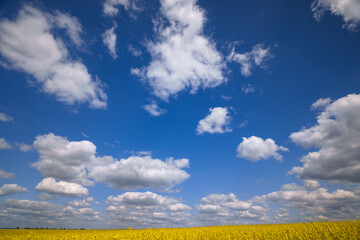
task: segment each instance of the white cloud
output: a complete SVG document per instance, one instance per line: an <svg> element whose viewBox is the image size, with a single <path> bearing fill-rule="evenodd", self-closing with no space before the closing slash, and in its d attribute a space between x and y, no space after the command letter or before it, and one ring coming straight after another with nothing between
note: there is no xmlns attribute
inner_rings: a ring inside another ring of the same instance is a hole
<svg viewBox="0 0 360 240"><path fill-rule="evenodd" d="M277 145L274 140L273 140L269 138L265 140L259 137L254 136L248 137L250 138L243 137L243 142L238 145L237 152L237 157L246 159L254 162L258 161L262 159L267 159L271 157L272 157L278 160L282 160L282 156L279 153L279 151L288 151L288 149L284 147L280 146Z"/></svg>
<svg viewBox="0 0 360 240"><path fill-rule="evenodd" d="M79 22L75 18L59 12L54 16L36 9L28 5L25 5L20 11L17 18L13 21L6 19L1 19L0 24L0 52L8 61L12 68L25 72L33 76L44 92L55 95L56 99L61 102L71 105L78 103L88 102L91 108L105 108L107 104L106 101L107 97L103 90L102 84L98 79L94 80L83 63L79 60L75 61L71 60L67 49L64 43L60 38L56 38L51 33L54 27L66 28L72 40L79 43Z"/></svg>
<svg viewBox="0 0 360 240"><path fill-rule="evenodd" d="M151 103L143 106L146 111L153 116L159 116L165 113L167 111L159 107L156 101L152 101Z"/></svg>
<svg viewBox="0 0 360 240"><path fill-rule="evenodd" d="M222 225L227 224L230 222L233 224L243 224L245 220L262 221L268 220L266 216L268 209L264 208L260 206L255 206L251 203L247 201L242 201L238 199L232 192L228 195L222 194L211 194L201 199L201 204L197 206L198 213L196 217L200 222L201 224L210 225Z"/></svg>
<svg viewBox="0 0 360 240"><path fill-rule="evenodd" d="M89 166L90 176L96 180L103 183L107 183L112 187L118 189L154 188L159 190L172 188L174 185L179 184L188 179L191 176L181 168L188 167L189 161L188 159L182 159L174 160L170 158L164 162L159 159L154 159L150 156L132 156L126 159L117 160L111 157L102 158L98 158L96 163L94 162L92 166Z"/></svg>
<svg viewBox="0 0 360 240"><path fill-rule="evenodd" d="M30 145L23 143L17 143L16 145L19 147L20 151L24 152L28 152L32 150L33 146L31 145Z"/></svg>
<svg viewBox="0 0 360 240"><path fill-rule="evenodd" d="M106 15L110 16L114 16L118 14L119 12L119 11L118 7L121 6L127 11L131 12L136 11L141 11L142 9L137 5L138 1L139 0L107 0L104 2L103 9L103 13ZM130 16L134 17L133 15Z"/></svg>
<svg viewBox="0 0 360 240"><path fill-rule="evenodd" d="M188 179L191 176L181 168L189 167L189 159L180 159L174 160L170 158L165 161L158 159L154 159L150 156L132 156L126 159L118 160L110 156L96 157L96 147L91 141L69 141L65 138L51 134L37 136L33 146L39 154L39 160L31 165L39 170L44 176L59 179L63 181L76 183L84 185L94 185L93 181L106 183L115 188L120 189L153 188L157 189L170 188Z"/></svg>
<svg viewBox="0 0 360 240"><path fill-rule="evenodd" d="M358 25L359 25L360 21L360 2L357 0L314 0L311 5L311 8L314 13L314 16L318 22L326 11L330 11L334 15L341 16L345 24L342 26L350 30L355 30Z"/></svg>
<svg viewBox="0 0 360 240"><path fill-rule="evenodd" d="M208 115L203 119L199 121L196 131L197 131L197 134L209 133L211 134L216 133L220 133L231 132L232 130L229 126L231 118L228 114L229 114L228 109L225 107L217 107L213 108L209 108L210 114Z"/></svg>
<svg viewBox="0 0 360 240"><path fill-rule="evenodd" d="M319 99L311 105L311 109L315 110L317 109L321 109L327 107L331 102L332 101L331 98L321 98Z"/></svg>
<svg viewBox="0 0 360 240"><path fill-rule="evenodd" d="M185 1L179 0L161 0L161 16L155 20L155 28L156 40L148 43L147 47L152 59L148 66L138 69L132 69L132 73L138 75L149 84L153 90L153 94L163 100L167 101L169 97L174 95L184 90L189 89L191 93L195 93L199 88L212 88L218 86L227 81L223 74L225 66L221 53L217 51L214 42L208 37L204 36L203 29L206 19L204 12L200 7L196 5L196 0L189 0Z"/></svg>
<svg viewBox="0 0 360 240"><path fill-rule="evenodd" d="M38 195L37 198L37 199L44 200L48 200L52 198L52 195L48 193L42 193Z"/></svg>
<svg viewBox="0 0 360 240"><path fill-rule="evenodd" d="M292 141L299 145L307 148L312 147L319 148L319 150L309 153L301 159L303 166L299 167L294 167L290 172L298 174L301 179L327 180L337 183L360 183L360 95L354 94L351 94L339 99L324 107L324 109L317 117L317 124L309 128L305 128L298 132L292 133L290 137Z"/></svg>
<svg viewBox="0 0 360 240"><path fill-rule="evenodd" d="M255 92L255 88L250 84L247 85L242 87L242 91L245 95L246 94L250 93Z"/></svg>
<svg viewBox="0 0 360 240"><path fill-rule="evenodd" d="M233 46L231 51L229 55L227 57L227 61L231 62L233 61L239 63L241 66L241 72L243 76L247 77L251 75L251 71L254 66L255 65L256 66L265 67L264 62L273 57L271 53L270 52L271 48L270 47L266 48L264 48L263 44L258 44L254 46L253 47L251 52L241 53L236 53L235 50L235 46Z"/></svg>
<svg viewBox="0 0 360 240"><path fill-rule="evenodd" d="M62 180L63 181L72 182L85 185L91 185L94 183L87 179L86 168L86 164L89 164L95 156L96 151L96 147L91 141L69 141L65 138L49 133L49 134L37 136L33 144L34 147L40 156L38 161L32 164L32 166L39 170L45 177L50 177Z"/></svg>
<svg viewBox="0 0 360 240"><path fill-rule="evenodd" d="M18 193L27 192L27 189L16 184L4 184L0 189L0 196L5 196L11 194Z"/></svg>
<svg viewBox="0 0 360 240"><path fill-rule="evenodd" d="M109 196L106 202L109 206L106 211L107 212L109 221L114 224L123 226L129 224L144 228L151 226L155 227L164 226L176 226L175 223L181 223L186 224L186 221L189 221L190 214L185 212L191 210L191 208L185 204L181 203L181 199L177 199L169 196L164 196L148 191L146 192L128 192L114 196Z"/></svg>
<svg viewBox="0 0 360 240"><path fill-rule="evenodd" d="M13 121L13 118L12 117L0 112L0 121L5 122L9 122Z"/></svg>
<svg viewBox="0 0 360 240"><path fill-rule="evenodd" d="M55 182L57 181L53 178L46 178L36 185L35 190L40 191L46 192L50 194L55 194L67 196L72 197L76 197L87 196L88 194L88 189L83 187L80 185L76 183L70 183L63 181Z"/></svg>
<svg viewBox="0 0 360 240"><path fill-rule="evenodd" d="M91 203L92 202L94 201L93 197L87 197L89 198L78 200L73 200L68 202L68 206L69 205L73 207L81 208L90 207Z"/></svg>
<svg viewBox="0 0 360 240"><path fill-rule="evenodd" d="M4 138L0 138L0 149L4 149L4 150L13 148L7 143L7 142Z"/></svg>
<svg viewBox="0 0 360 240"><path fill-rule="evenodd" d="M257 196L252 199L251 202L256 203L275 203L282 204L284 207L296 210L298 215L301 213L307 217L301 216L301 221L308 220L322 219L342 220L351 219L357 216L360 208L360 196L355 188L345 190L341 189L337 189L331 192L324 188L314 188L315 186L309 189L307 185L301 186L294 184L287 184L282 186L281 191L272 192L261 196Z"/></svg>
<svg viewBox="0 0 360 240"><path fill-rule="evenodd" d="M6 172L5 170L1 169L0 170L0 178L11 179L15 178L15 174L10 172Z"/></svg>
<svg viewBox="0 0 360 240"><path fill-rule="evenodd" d="M107 47L109 50L110 55L115 59L117 58L116 49L116 42L117 36L114 31L117 27L117 26L116 22L114 22L114 26L111 28L107 30L102 34L103 42Z"/></svg>
<svg viewBox="0 0 360 240"><path fill-rule="evenodd" d="M51 17L51 20L53 20L55 25L59 28L62 28L66 30L70 38L75 44L77 47L81 47L84 43L83 44L83 40L81 37L82 31L83 33L82 27L79 21L76 17L71 16L68 14L57 11L55 15Z"/></svg>
<svg viewBox="0 0 360 240"><path fill-rule="evenodd" d="M128 45L128 50L133 56L138 57L142 55L142 51L138 49L137 49L131 44Z"/></svg>

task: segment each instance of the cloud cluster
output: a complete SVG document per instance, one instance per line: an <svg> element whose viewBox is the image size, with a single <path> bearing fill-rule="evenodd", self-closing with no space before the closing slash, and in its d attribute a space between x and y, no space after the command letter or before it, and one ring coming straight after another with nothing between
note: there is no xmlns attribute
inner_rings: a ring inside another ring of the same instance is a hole
<svg viewBox="0 0 360 240"><path fill-rule="evenodd" d="M299 145L307 148L314 147L320 150L311 152L302 158L303 165L300 167L294 167L290 172L298 175L302 179L327 180L336 183L360 183L360 120L360 95L354 94L350 94L324 106L324 108L317 117L317 124L309 128L305 128L297 132L292 133L290 137L293 142Z"/></svg>
<svg viewBox="0 0 360 240"><path fill-rule="evenodd" d="M266 216L268 209L264 207L254 205L247 201L242 201L237 198L232 192L228 195L222 194L211 194L201 199L200 203L197 207L198 212L196 217L201 224L212 225L222 225L230 223L235 224L243 224L244 222L251 221L255 222L258 221L262 221L262 222L267 220L267 216Z"/></svg>
<svg viewBox="0 0 360 240"><path fill-rule="evenodd" d="M230 132L233 130L228 126L230 123L231 118L229 115L228 109L225 107L217 107L213 108L209 108L210 114L205 117L204 119L200 120L196 129L197 133L198 134L211 133L209 134Z"/></svg>
<svg viewBox="0 0 360 240"><path fill-rule="evenodd" d="M169 97L178 93L184 90L189 89L191 93L195 93L199 88L212 88L218 86L227 81L223 74L225 66L221 53L217 51L215 45L211 39L203 35L203 30L206 19L204 12L200 7L196 5L196 0L188 0L184 1L178 0L161 0L161 16L155 20L155 27L156 40L148 43L147 48L151 55L151 61L147 67L132 69L132 73L139 76L151 86L154 95L166 101Z"/></svg>
<svg viewBox="0 0 360 240"><path fill-rule="evenodd" d="M118 160L110 156L96 157L96 147L91 141L70 141L65 138L49 133L49 134L37 136L33 144L35 149L39 155L39 160L31 165L39 170L47 179L43 180L41 189L48 192L55 188L51 186L58 186L56 193L61 194L87 195L87 189L77 185L71 185L60 182L56 182L54 178L70 183L75 183L88 186L98 182L106 183L112 187L120 189L152 188L161 190L170 188L188 179L190 175L182 169L190 166L188 159L175 159L170 158L165 161L158 159L154 159L150 156L132 156L126 159L122 159Z"/></svg>
<svg viewBox="0 0 360 240"><path fill-rule="evenodd" d="M251 52L241 53L236 53L235 50L235 45L232 49L230 53L227 57L227 61L231 62L233 61L239 63L241 66L241 72L243 76L247 77L251 75L251 71L255 64L255 66L265 67L264 66L264 62L273 57L271 53L270 52L271 48L270 47L266 48L264 48L263 44L258 44L254 46L253 47Z"/></svg>
<svg viewBox="0 0 360 240"><path fill-rule="evenodd" d="M165 227L175 226L175 224L188 224L184 221L189 219L190 214L185 211L191 211L190 207L182 203L180 199L176 199L169 196L164 196L148 191L146 192L128 192L114 196L109 196L107 202L109 206L106 211L108 218L114 226L124 226L126 227L135 225L137 227L160 227L167 226Z"/></svg>
<svg viewBox="0 0 360 240"><path fill-rule="evenodd" d="M350 30L355 30L360 23L360 2L357 0L314 0L311 5L311 8L314 13L315 19L319 21L326 11L330 11L334 15L341 16L345 24L342 26Z"/></svg>
<svg viewBox="0 0 360 240"><path fill-rule="evenodd" d="M288 209L292 209L296 211L297 216L290 216L287 214L284 215L285 219L279 216L273 220L275 221L280 222L289 221L292 217L293 221L303 220L312 221L318 219L326 219L337 220L352 219L358 216L358 212L360 208L359 199L360 201L360 193L357 188L353 188L345 190L341 189L337 189L331 192L329 190L313 185L309 189L309 185L300 186L294 183L283 185L280 191L272 192L261 196L257 196L252 199L251 202L258 203L268 203L266 204L274 203L281 204L282 207Z"/></svg>
<svg viewBox="0 0 360 240"><path fill-rule="evenodd" d="M106 15L110 16L114 16L118 14L119 12L119 8L120 6L124 8L127 11L131 12L135 11L139 11L143 10L136 4L138 4L138 0L107 0L104 2L103 9L103 13Z"/></svg>
<svg viewBox="0 0 360 240"><path fill-rule="evenodd" d="M280 161L282 160L282 156L280 155L279 151L289 151L288 149L282 146L278 146L273 139L267 138L269 139L263 140L262 138L254 136L248 137L250 138L243 137L243 141L238 145L237 152L237 157L246 159L251 161L256 162L262 159L267 159L271 157L272 157Z"/></svg>
<svg viewBox="0 0 360 240"><path fill-rule="evenodd" d="M105 108L107 104L107 97L103 90L102 83L90 75L85 65L79 60L71 60L67 49L64 43L59 37L55 37L52 33L55 30L64 28L69 35L70 39L77 45L82 45L82 41L80 35L81 31L81 25L77 19L66 14L58 12L54 15L43 12L28 5L24 5L15 20L1 19L0 24L0 52L9 63L12 68L25 72L33 76L44 92L54 95L58 101L71 105L78 103L83 103L88 102L91 108Z"/></svg>

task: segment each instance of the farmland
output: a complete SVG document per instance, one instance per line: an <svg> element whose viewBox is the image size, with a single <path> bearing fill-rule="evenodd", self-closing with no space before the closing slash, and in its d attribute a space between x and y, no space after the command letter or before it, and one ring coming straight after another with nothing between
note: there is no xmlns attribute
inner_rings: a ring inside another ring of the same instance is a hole
<svg viewBox="0 0 360 240"><path fill-rule="evenodd" d="M0 230L0 238L3 239L150 239L177 239L181 240L188 239L360 239L360 222L357 218L356 220L341 221L335 222L330 221L326 222L300 223L282 224L246 225L234 225L190 228L151 229L113 230L44 230L18 229Z"/></svg>

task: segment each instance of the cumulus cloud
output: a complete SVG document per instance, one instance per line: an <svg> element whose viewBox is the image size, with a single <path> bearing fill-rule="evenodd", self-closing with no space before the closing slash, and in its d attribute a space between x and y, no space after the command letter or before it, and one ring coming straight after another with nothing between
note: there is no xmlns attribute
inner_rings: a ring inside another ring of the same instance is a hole
<svg viewBox="0 0 360 240"><path fill-rule="evenodd" d="M91 108L105 108L107 104L106 101L107 97L103 90L103 85L98 79L94 79L89 73L85 65L79 60L71 60L67 49L63 41L51 33L54 28L65 28L73 41L77 44L81 44L80 38L81 26L77 19L68 15L59 12L55 15L43 12L28 5L24 5L15 20L1 19L0 24L0 52L8 62L12 68L25 72L33 76L44 92L54 95L58 101L71 105L88 102Z"/></svg>
<svg viewBox="0 0 360 240"><path fill-rule="evenodd" d="M154 116L159 116L165 113L167 111L159 107L156 101L152 101L151 103L143 106L146 111L151 115Z"/></svg>
<svg viewBox="0 0 360 240"><path fill-rule="evenodd" d="M232 62L236 62L240 64L241 66L241 72L243 76L247 77L251 75L252 68L255 66L264 67L264 63L269 59L273 57L273 56L270 52L271 48L270 47L266 48L264 48L263 44L258 44L254 46L253 47L251 52L241 53L236 53L235 50L235 46L233 46L231 51L229 55L227 57L227 61Z"/></svg>
<svg viewBox="0 0 360 240"><path fill-rule="evenodd" d="M36 185L35 190L40 191L42 191L51 194L55 194L67 196L72 197L76 197L87 196L88 194L88 189L83 187L80 185L76 183L70 183L62 181L56 182L55 178L46 178Z"/></svg>
<svg viewBox="0 0 360 240"><path fill-rule="evenodd" d="M13 121L13 118L12 117L5 114L6 113L1 113L0 111L0 121L5 122L9 122Z"/></svg>
<svg viewBox="0 0 360 240"><path fill-rule="evenodd" d="M185 204L181 203L181 200L168 196L161 195L148 191L146 192L128 192L114 196L109 196L106 202L109 206L106 211L110 221L114 224L119 225L134 224L138 227L151 226L176 226L173 224L186 223L185 220L189 220L190 214L185 212L191 210L191 208Z"/></svg>
<svg viewBox="0 0 360 240"><path fill-rule="evenodd" d="M181 168L189 167L189 159L180 159L174 160L170 158L165 161L158 159L154 159L150 156L132 156L126 159L117 160L111 157L102 158L98 158L96 163L91 166L89 166L90 176L97 181L108 184L112 187L118 189L154 188L160 190L164 189L164 190L172 188L174 185L179 184L188 179L191 176Z"/></svg>
<svg viewBox="0 0 360 240"><path fill-rule="evenodd" d="M294 167L290 173L297 173L301 179L327 180L336 183L360 183L360 142L358 141L360 138L360 95L354 94L350 94L337 100L326 106L322 112L317 117L317 124L309 128L305 128L297 132L292 133L290 137L293 142L299 145L307 148L312 147L318 148L320 150L309 153L300 160L304 163L301 167Z"/></svg>
<svg viewBox="0 0 360 240"><path fill-rule="evenodd" d="M6 172L5 170L1 169L0 170L0 178L11 179L15 178L15 174L10 172Z"/></svg>
<svg viewBox="0 0 360 240"><path fill-rule="evenodd" d="M153 94L163 100L167 101L169 97L187 89L192 93L196 93L199 88L212 88L218 86L227 81L223 74L225 66L221 53L216 50L216 46L211 39L203 34L203 30L206 19L204 12L200 7L196 5L196 0L189 0L185 1L179 0L161 0L161 17L156 18L154 27L156 38L154 41L148 42L147 48L151 55L151 61L147 67L132 69L132 73L141 77L144 81L148 83L153 90Z"/></svg>
<svg viewBox="0 0 360 240"><path fill-rule="evenodd" d="M128 45L128 50L133 56L138 57L142 55L142 51L136 48L131 44Z"/></svg>
<svg viewBox="0 0 360 240"><path fill-rule="evenodd" d="M360 22L360 2L357 0L314 0L311 5L311 8L314 14L315 19L319 21L326 11L330 11L334 15L339 16L343 18L344 23L343 27L352 30L356 30L356 29Z"/></svg>
<svg viewBox="0 0 360 240"><path fill-rule="evenodd" d="M197 207L198 212L196 217L202 224L209 225L214 225L227 224L230 222L234 224L240 224L250 220L254 222L263 221L267 220L266 213L269 210L263 207L254 205L247 201L242 201L237 198L235 194L231 193L229 195L221 194L211 194L201 199L200 203Z"/></svg>
<svg viewBox="0 0 360 240"><path fill-rule="evenodd" d="M83 208L75 209L69 206L63 207L60 205L44 201L36 201L12 199L5 199L0 206L0 222L9 226L16 227L16 226L39 227L49 226L58 228L60 226L65 226L69 228L77 228L82 227L85 225L90 226L91 222L97 223L92 226L99 226L100 219L98 212L90 208Z"/></svg>
<svg viewBox="0 0 360 240"><path fill-rule="evenodd" d="M73 207L80 208L90 207L91 203L92 202L94 201L93 197L87 197L89 198L78 200L73 200L68 202L68 206L69 205Z"/></svg>
<svg viewBox="0 0 360 240"><path fill-rule="evenodd" d="M7 149L11 149L12 148L4 138L0 138L0 149L7 150Z"/></svg>
<svg viewBox="0 0 360 240"><path fill-rule="evenodd" d="M272 157L280 161L282 160L282 156L280 155L279 151L289 151L288 149L282 146L278 146L273 139L269 138L265 140L259 137L254 136L248 137L250 138L243 137L243 142L242 142L238 145L237 152L237 157L246 159L251 161L256 162L262 159L267 159L271 157Z"/></svg>
<svg viewBox="0 0 360 240"><path fill-rule="evenodd" d="M31 165L39 170L45 177L55 178L63 181L76 183L84 185L93 185L94 181L99 182L106 183L115 188L120 189L152 188L159 189L167 189L188 179L190 175L182 169L190 166L188 159L175 159L170 158L165 161L158 159L154 159L150 156L132 156L126 159L122 159L118 160L110 156L96 157L96 147L91 141L70 141L63 137L57 136L52 133L37 136L33 144L34 147L39 154L39 160Z"/></svg>
<svg viewBox="0 0 360 240"><path fill-rule="evenodd" d="M210 133L210 134L217 133L221 133L230 132L233 130L228 126L230 123L231 118L229 115L228 109L225 107L217 107L213 108L209 108L210 114L208 115L203 119L199 121L196 131L197 131L197 134Z"/></svg>
<svg viewBox="0 0 360 240"><path fill-rule="evenodd" d="M34 147L39 155L39 160L31 165L39 170L45 177L50 177L62 180L68 182L72 182L85 185L92 185L93 183L91 180L87 179L86 164L89 164L95 156L96 151L96 147L91 141L70 141L65 138L49 133L49 134L37 136L33 144Z"/></svg>
<svg viewBox="0 0 360 240"><path fill-rule="evenodd" d="M18 193L27 192L27 189L16 184L4 184L0 189L0 196L5 196L11 194Z"/></svg>
<svg viewBox="0 0 360 240"><path fill-rule="evenodd" d="M114 26L111 28L107 30L102 34L103 42L105 45L109 50L110 55L115 59L117 58L116 49L116 42L117 36L114 31L117 27L116 21L115 23L114 21Z"/></svg>
<svg viewBox="0 0 360 240"><path fill-rule="evenodd" d="M358 216L358 212L360 208L359 199L360 201L360 195L356 188L346 189L348 190L338 189L332 191L322 188L317 184L317 189L313 184L310 189L306 182L304 186L300 186L296 184L289 184L283 185L280 191L272 192L261 196L257 196L252 199L251 202L256 203L276 203L286 208L295 210L298 216L294 218L302 220L312 221L316 219L324 219L341 220L352 219ZM274 219L275 221L279 221L280 219ZM284 222L284 219L280 220Z"/></svg>
<svg viewBox="0 0 360 240"><path fill-rule="evenodd" d="M250 84L247 85L242 87L242 91L245 95L246 94L250 93L255 92L255 88Z"/></svg>

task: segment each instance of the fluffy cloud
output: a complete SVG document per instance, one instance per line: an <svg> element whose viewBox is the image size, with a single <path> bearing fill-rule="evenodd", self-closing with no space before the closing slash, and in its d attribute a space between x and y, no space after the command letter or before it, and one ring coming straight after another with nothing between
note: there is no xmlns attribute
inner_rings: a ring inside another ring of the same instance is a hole
<svg viewBox="0 0 360 240"><path fill-rule="evenodd" d="M145 227L151 226L155 227L164 226L175 226L174 223L181 223L185 224L185 220L189 220L189 214L185 212L191 210L190 207L182 203L180 199L173 198L168 196L164 196L148 191L146 192L128 192L114 196L109 196L107 202L109 206L106 211L112 224L119 225L134 224L138 227Z"/></svg>
<svg viewBox="0 0 360 240"><path fill-rule="evenodd" d="M227 57L227 61L231 62L233 61L239 63L241 66L241 71L242 75L246 77L251 75L251 71L255 64L255 66L265 67L264 66L264 62L269 59L273 57L270 52L270 47L266 48L264 48L263 44L258 44L253 47L251 52L242 53L236 53L235 50L235 45L232 49L230 53Z"/></svg>
<svg viewBox="0 0 360 240"><path fill-rule="evenodd" d="M81 44L80 38L81 26L77 19L68 15L59 12L55 15L44 13L26 4L20 11L17 18L13 21L6 19L1 19L0 24L0 52L8 61L12 68L25 72L33 76L44 92L55 95L58 101L72 105L76 103L81 103L88 102L91 108L105 108L107 96L103 91L102 83L98 80L94 80L83 63L79 60L75 61L71 60L68 52L63 41L52 34L53 29L57 27L66 29L71 39L77 44Z"/></svg>
<svg viewBox="0 0 360 240"><path fill-rule="evenodd" d="M175 95L179 92L189 88L191 93L195 93L199 88L212 88L218 86L227 81L223 75L223 71L225 64L221 55L216 49L215 45L212 40L203 34L203 29L206 19L204 12L200 7L196 5L196 0L160 0L162 17L157 18L155 22L155 31L157 39L148 43L147 47L152 59L148 66L138 69L132 69L132 73L139 76L150 85L153 90L154 95L166 101L170 96Z"/></svg>
<svg viewBox="0 0 360 240"><path fill-rule="evenodd" d="M230 132L233 130L228 126L230 123L231 117L228 115L229 113L226 107L217 107L213 108L209 108L210 114L208 115L203 119L199 121L196 131L197 131L197 134L209 133L213 134L214 133L221 133Z"/></svg>
<svg viewBox="0 0 360 240"><path fill-rule="evenodd" d="M36 201L12 199L5 199L0 206L0 224L13 227L19 226L30 227L42 227L47 226L54 227L65 226L69 228L77 228L82 227L85 225L90 226L91 222L94 222L93 227L99 226L100 218L97 211L90 208L83 208L75 209L69 206L66 207L48 202L42 201Z"/></svg>
<svg viewBox="0 0 360 240"><path fill-rule="evenodd" d="M67 196L72 197L76 197L87 196L88 194L88 189L87 189L76 183L70 183L62 181L56 182L55 178L46 178L36 185L35 190L40 191L46 192L50 194L55 194Z"/></svg>
<svg viewBox="0 0 360 240"><path fill-rule="evenodd" d="M39 160L31 165L39 170L45 177L50 177L62 180L68 182L72 182L85 185L91 185L94 183L88 179L87 180L86 164L89 164L95 156L96 151L96 147L92 142L86 141L69 141L65 138L49 133L49 134L37 136L33 144L34 147L39 154Z"/></svg>
<svg viewBox="0 0 360 240"><path fill-rule="evenodd" d="M319 150L309 153L301 159L303 166L293 168L290 173L297 173L301 179L327 180L337 183L360 183L360 141L359 143L360 135L360 95L354 94L350 94L339 99L324 107L324 109L317 117L317 124L309 128L305 128L298 132L292 133L290 137L292 141L299 145L307 148L312 147L319 148Z"/></svg>
<svg viewBox="0 0 360 240"><path fill-rule="evenodd" d="M105 15L112 16L116 15L120 12L119 11L118 7L121 6L127 11L133 12L134 11L141 11L141 8L137 6L138 0L106 0L104 3L103 8L103 12Z"/></svg>
<svg viewBox="0 0 360 240"><path fill-rule="evenodd" d="M107 183L112 187L118 189L154 188L159 190L172 188L174 185L179 184L188 179L190 175L181 169L189 166L189 159L182 159L174 160L170 158L164 162L159 159L154 159L150 156L132 156L126 159L117 160L111 157L98 158L96 164L94 161L93 166L89 166L90 176L100 182Z"/></svg>
<svg viewBox="0 0 360 240"><path fill-rule="evenodd" d="M278 160L282 160L282 156L279 153L279 151L288 151L288 149L284 147L280 146L277 145L274 140L273 140L269 138L265 140L259 137L253 136L249 138L243 137L243 142L238 145L237 152L237 157L246 159L254 162L258 161L262 159L267 159L271 157L272 157Z"/></svg>
<svg viewBox="0 0 360 240"><path fill-rule="evenodd" d="M146 111L153 116L159 116L165 113L167 111L163 109L158 106L157 102L153 101L151 103L143 106Z"/></svg>
<svg viewBox="0 0 360 240"><path fill-rule="evenodd" d="M331 98L321 98L319 99L311 105L311 109L314 110L320 109L328 106L331 102L332 101Z"/></svg>
<svg viewBox="0 0 360 240"><path fill-rule="evenodd" d="M268 203L266 204L275 203L280 204L286 208L296 210L297 216L292 216L293 219L311 221L318 219L324 219L341 220L352 219L358 216L358 212L360 208L360 192L355 188L345 190L341 189L337 189L331 192L324 188L315 188L309 189L307 185L299 186L296 184L287 184L282 186L282 190L263 195L254 197L250 202L257 203ZM284 219L276 219L275 217L274 221L284 221ZM289 187L291 185L294 187Z"/></svg>
<svg viewBox="0 0 360 240"><path fill-rule="evenodd" d="M259 206L255 206L251 203L247 201L242 201L238 199L232 192L228 195L222 194L211 194L201 199L201 204L197 206L198 213L196 217L202 224L209 225L217 224L218 225L223 224L227 224L230 222L234 224L240 224L250 220L254 222L260 221L264 221L267 219L266 214L269 209Z"/></svg>
<svg viewBox="0 0 360 240"><path fill-rule="evenodd" d="M23 143L17 143L18 148L19 146L20 151L24 152L28 152L28 151L32 150L33 146L32 148L32 145L30 145Z"/></svg>
<svg viewBox="0 0 360 240"><path fill-rule="evenodd" d="M11 147L4 138L0 138L0 149L11 149Z"/></svg>
<svg viewBox="0 0 360 240"><path fill-rule="evenodd" d="M10 179L15 178L15 174L10 172L7 172L2 169L0 169L0 178Z"/></svg>
<svg viewBox="0 0 360 240"><path fill-rule="evenodd" d="M68 202L68 206L69 205L73 207L82 208L89 207L94 200L93 197L87 197L89 198L78 200L73 200Z"/></svg>
<svg viewBox="0 0 360 240"><path fill-rule="evenodd" d="M76 183L84 185L90 185L94 184L94 180L98 182L106 183L115 188L120 189L152 188L161 189L168 189L188 179L191 176L182 169L189 166L189 159L179 159L175 160L171 158L164 161L147 156L132 156L126 159L118 160L110 156L96 157L96 146L92 143L88 141L69 141L65 138L51 134L37 136L33 144L40 157L38 161L31 165L39 170L45 177L55 178L63 181Z"/></svg>
<svg viewBox="0 0 360 240"><path fill-rule="evenodd" d="M115 59L117 58L116 49L116 42L117 36L114 31L117 27L116 21L115 23L114 21L114 26L111 28L107 30L102 34L103 42L107 47L109 50L111 56Z"/></svg>
<svg viewBox="0 0 360 240"><path fill-rule="evenodd" d="M71 16L68 14L57 11L55 15L54 16L50 16L50 20L52 20L57 27L65 29L70 38L77 47L81 47L83 44L83 40L81 37L82 31L83 33L82 27L79 21L76 17Z"/></svg>
<svg viewBox="0 0 360 240"><path fill-rule="evenodd" d="M8 122L13 121L13 118L12 117L0 112L0 121L4 122Z"/></svg>
<svg viewBox="0 0 360 240"><path fill-rule="evenodd" d="M5 196L11 194L18 193L27 192L27 189L19 186L20 185L14 184L4 184L0 189L0 196Z"/></svg>
<svg viewBox="0 0 360 240"><path fill-rule="evenodd" d="M314 17L319 21L323 15L326 11L330 11L334 15L341 16L345 23L343 27L354 31L360 22L360 2L357 0L314 0L311 5L311 8L314 13Z"/></svg>

